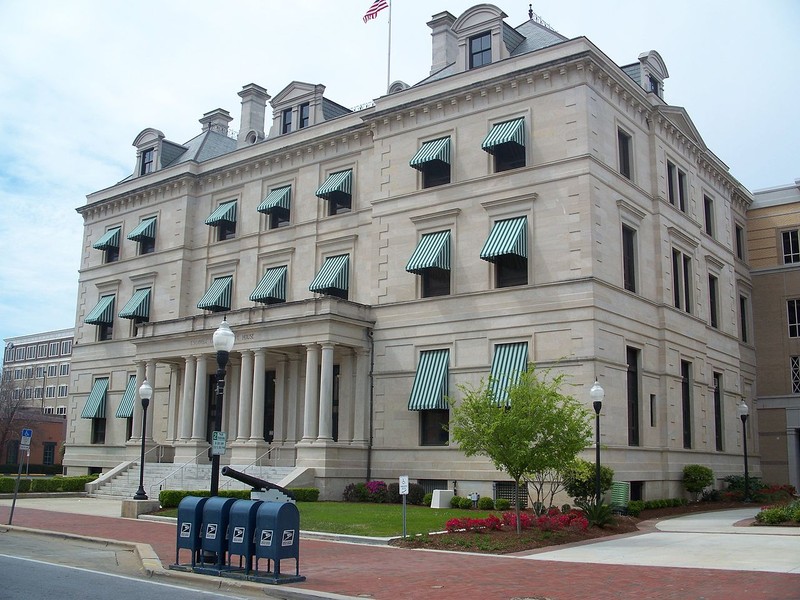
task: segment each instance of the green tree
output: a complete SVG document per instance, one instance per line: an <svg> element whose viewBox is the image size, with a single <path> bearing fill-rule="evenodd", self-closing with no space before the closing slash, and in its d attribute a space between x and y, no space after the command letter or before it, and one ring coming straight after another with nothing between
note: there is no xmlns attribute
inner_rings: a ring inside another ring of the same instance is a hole
<svg viewBox="0 0 800 600"><path fill-rule="evenodd" d="M564 485L566 492L578 502L583 503L589 503L594 502L596 479L596 464L579 458L564 472ZM600 471L600 490L601 496L612 487L614 471L609 467L601 464Z"/></svg>
<svg viewBox="0 0 800 600"><path fill-rule="evenodd" d="M574 398L560 392L564 377L563 373L551 378L549 368L540 375L531 364L520 376L517 382L509 386L506 404L499 406L488 382L482 381L479 387L461 386L464 398L458 403L453 403L450 429L452 436L466 456L482 455L488 457L497 469L507 472L515 482L518 495L519 483L528 475L560 470L572 463L579 452L584 449L591 434L590 411ZM519 501L517 497L516 508L518 534L520 530Z"/></svg>

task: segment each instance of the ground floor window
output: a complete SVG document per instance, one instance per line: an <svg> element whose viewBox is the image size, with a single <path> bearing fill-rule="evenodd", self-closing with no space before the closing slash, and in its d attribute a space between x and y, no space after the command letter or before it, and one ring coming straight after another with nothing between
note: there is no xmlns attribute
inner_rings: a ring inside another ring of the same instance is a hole
<svg viewBox="0 0 800 600"><path fill-rule="evenodd" d="M91 444L105 444L106 424L106 418L92 418Z"/></svg>
<svg viewBox="0 0 800 600"><path fill-rule="evenodd" d="M445 409L435 409L431 410L420 410L420 445L425 446L444 446L448 445L449 439L449 434L447 428L449 421L449 410Z"/></svg>
<svg viewBox="0 0 800 600"><path fill-rule="evenodd" d="M436 490L448 490L448 480L438 479L419 479L418 483L423 489L425 493L432 493Z"/></svg>
<svg viewBox="0 0 800 600"><path fill-rule="evenodd" d="M51 465L55 464L55 454L56 442L45 442L43 445L43 457L42 461L43 465Z"/></svg>

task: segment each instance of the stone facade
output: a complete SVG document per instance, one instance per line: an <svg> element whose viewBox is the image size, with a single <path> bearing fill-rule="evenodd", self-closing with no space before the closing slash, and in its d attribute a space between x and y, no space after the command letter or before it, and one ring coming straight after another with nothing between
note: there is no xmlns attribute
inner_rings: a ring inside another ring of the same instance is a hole
<svg viewBox="0 0 800 600"><path fill-rule="evenodd" d="M639 497L678 496L683 465L708 464L719 478L742 470L736 404L754 394L755 364L752 337L740 331L740 296L753 297L748 268L735 249L752 197L704 143L685 110L663 101L666 67L656 52L643 53L635 64L620 68L584 37L567 40L532 20L512 30L499 9L484 3L458 17L442 12L431 21L434 53L430 77L414 86L396 85L367 109L351 113L323 97L324 87L294 82L275 96L272 125L265 125L266 89L250 84L240 93L247 130L233 145L213 137L219 155L165 163L163 148L196 152L197 140L174 145L156 131L162 158L150 172L142 168L149 150L137 142L137 171L123 182L93 194L79 211L85 222L66 466L71 471L106 470L138 452L139 408L134 409L132 426L107 417L104 445L90 444L94 419L80 418L98 378L109 378L107 401L113 409L131 376L156 383L146 442L175 463L205 459L214 404L212 334L225 316L237 337L226 377L223 428L228 433L231 465L267 459L294 468L294 481L314 482L326 498L338 498L347 482L408 476L430 487L443 486L490 495L509 478L484 459L468 459L441 433L442 410L433 405L420 409L416 381L425 379L419 368L431 355L446 356L446 377L436 393L458 398L460 384L477 384L491 373L498 347L527 348L527 360L569 375L570 393L590 404L588 390L597 376L606 392L601 418L603 458ZM283 273L284 300L269 304L249 299L271 268ZM148 319L120 318L118 312L138 290L151 288ZM512 221L523 226L511 240L520 246L490 255L487 242ZM231 276L230 297L206 312L196 307L214 285ZM409 259L440 233L437 260L410 271ZM153 242L129 240L125 236L147 219L157 219ZM288 209L259 211L275 190L291 187ZM120 232L117 258L96 245L116 227ZM97 322L99 301L114 296L111 323ZM213 224L221 204L236 201L234 219ZM338 279L315 286L334 263ZM202 136L223 135L228 121L221 121ZM712 319L708 276L717 279ZM472 40L484 40L490 47L481 55Z"/></svg>
<svg viewBox="0 0 800 600"><path fill-rule="evenodd" d="M800 331L794 326L796 313L795 305L800 299L800 180L793 184L754 192L754 201L748 211L748 259L752 269L754 312L754 326L757 333L756 345L759 381L757 403L759 418L758 434L762 452L762 468L765 481L772 483L788 483L800 488Z"/></svg>

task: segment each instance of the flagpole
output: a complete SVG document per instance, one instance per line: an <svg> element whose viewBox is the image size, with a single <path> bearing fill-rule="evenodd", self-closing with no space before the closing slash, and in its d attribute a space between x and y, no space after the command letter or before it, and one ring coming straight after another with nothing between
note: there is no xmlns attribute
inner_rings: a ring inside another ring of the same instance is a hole
<svg viewBox="0 0 800 600"><path fill-rule="evenodd" d="M388 40L387 63L387 77L386 94L390 93L389 92L390 82L391 58L391 18L392 4L391 0L388 0L389 10L389 29Z"/></svg>

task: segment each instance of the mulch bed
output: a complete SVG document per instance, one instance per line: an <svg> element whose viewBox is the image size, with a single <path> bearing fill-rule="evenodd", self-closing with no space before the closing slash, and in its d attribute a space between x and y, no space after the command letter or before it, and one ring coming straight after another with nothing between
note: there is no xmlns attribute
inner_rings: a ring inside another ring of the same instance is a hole
<svg viewBox="0 0 800 600"><path fill-rule="evenodd" d="M445 550L494 554L507 554L578 542L639 531L638 523L642 521L703 512L741 508L748 506L740 502L694 502L684 506L645 510L636 518L617 514L613 524L602 528L590 527L585 531L578 531L567 529L551 532L545 532L535 529L528 529L519 534L512 530L472 532L461 532L410 537L405 539L396 539L389 543L394 546L408 548Z"/></svg>

